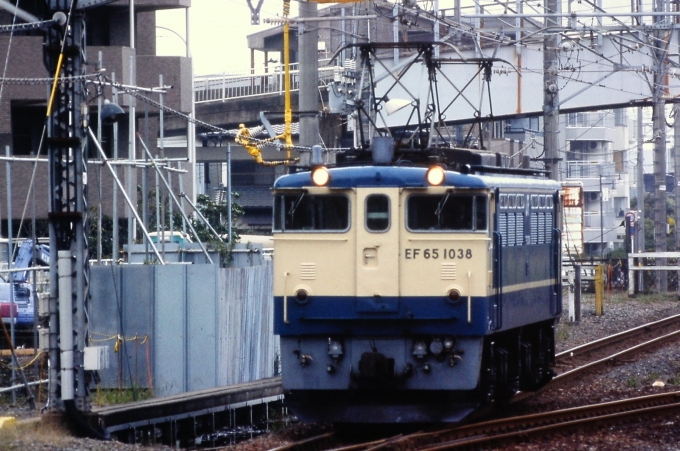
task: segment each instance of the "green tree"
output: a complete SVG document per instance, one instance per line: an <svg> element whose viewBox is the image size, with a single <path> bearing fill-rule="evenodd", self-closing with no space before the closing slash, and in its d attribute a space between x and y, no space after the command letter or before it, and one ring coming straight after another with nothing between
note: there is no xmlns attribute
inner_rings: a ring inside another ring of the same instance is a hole
<svg viewBox="0 0 680 451"><path fill-rule="evenodd" d="M231 208L232 216L231 236L228 240L229 229L228 218L228 208L227 204L215 203L211 197L203 194L198 196L196 200L196 208L207 221L213 229L222 239L218 238L198 215L192 215L192 224L196 232L195 238L206 244L210 247L219 251L222 265L228 264L231 259L231 251L235 242L238 242L239 238L235 225L238 218L243 215L244 210L235 200L240 196L234 192Z"/></svg>
<svg viewBox="0 0 680 451"><path fill-rule="evenodd" d="M654 251L654 245L655 241L654 234L654 222L653 218L654 210L654 197L652 193L645 193L644 200L644 211L645 219L644 223L645 231L645 251ZM675 202L672 196L668 195L666 202L666 222L669 226L670 231L667 235L667 248L670 252L675 250ZM639 210L637 198L631 198L631 209L635 210Z"/></svg>
<svg viewBox="0 0 680 451"><path fill-rule="evenodd" d="M213 234L208 226L196 215L189 214L191 225L195 228L197 236L194 236L187 225L187 231L193 240L204 242L208 248L219 250L222 263L227 263L231 257L230 252L234 242L238 241L239 237L235 225L238 219L244 212L242 208L235 200L240 196L234 192L232 206L232 235L231 240L226 239L229 232L227 205L215 203L209 196L199 195L196 202L197 209L202 214L225 243ZM170 221L172 221L172 230L178 231L183 229L184 219L175 204L171 219L169 204L172 200L168 196L164 196L161 207L162 217L161 228L170 231ZM88 244L89 248L89 258L97 258L97 242L99 230L97 206L91 206L89 210ZM113 251L113 221L111 217L103 215L101 224L102 244L102 258L111 258ZM148 232L159 232L157 225L158 212L156 206L156 190L148 192ZM121 219L119 223L119 243L127 243L127 219ZM142 187L138 187L138 201L137 206L139 215L143 218ZM142 240L143 233L141 228L138 224L137 236Z"/></svg>
<svg viewBox="0 0 680 451"><path fill-rule="evenodd" d="M198 210L218 234L225 239L229 231L228 222L228 205L215 203L209 196L201 194L196 198L196 206ZM196 215L194 215L192 221L197 234L197 238L204 242L212 243L220 240L210 231L208 226ZM232 202L232 236L230 241L237 241L239 237L236 231L235 225L238 218L243 215L243 209L236 201L240 195L233 193L234 200Z"/></svg>
<svg viewBox="0 0 680 451"><path fill-rule="evenodd" d="M97 258L97 243L99 226L97 217L98 213L98 206L90 206L88 216L88 250L89 258L93 259ZM113 220L110 216L102 215L101 227L102 235L101 239L102 247L102 258L112 258L113 252ZM125 243L127 239L127 219L119 220L118 239L118 243Z"/></svg>

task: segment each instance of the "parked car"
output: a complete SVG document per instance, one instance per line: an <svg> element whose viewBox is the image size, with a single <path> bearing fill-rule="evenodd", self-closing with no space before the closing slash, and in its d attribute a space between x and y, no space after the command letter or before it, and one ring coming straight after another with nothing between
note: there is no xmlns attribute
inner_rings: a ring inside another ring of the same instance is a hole
<svg viewBox="0 0 680 451"><path fill-rule="evenodd" d="M12 284L5 282L0 282L0 316L6 324L10 324L10 318L13 318L15 324L20 327L32 327L34 319L34 307L33 290L31 284L20 282L16 282ZM13 300L15 307L12 315L10 315L10 285L14 285L14 296Z"/></svg>

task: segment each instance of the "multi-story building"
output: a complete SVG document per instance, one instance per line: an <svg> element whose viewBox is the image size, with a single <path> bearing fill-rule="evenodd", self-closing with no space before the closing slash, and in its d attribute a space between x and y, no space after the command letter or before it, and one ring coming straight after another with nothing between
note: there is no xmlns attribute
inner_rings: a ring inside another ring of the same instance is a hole
<svg viewBox="0 0 680 451"><path fill-rule="evenodd" d="M608 251L623 246L624 229L621 225L630 206L631 185L635 183L631 163L636 147L635 124L624 109L593 112L575 113L562 116L564 127L562 150L561 172L565 181L582 183L584 194L584 254L596 257L606 256Z"/></svg>
<svg viewBox="0 0 680 451"><path fill-rule="evenodd" d="M4 77L27 79L28 84L3 84L0 90L0 154L8 153L13 160L8 161L10 184L6 170L0 170L0 183L11 193L12 211L8 214L7 196L0 196L0 209L3 220L2 235L7 234L7 216L13 219L15 237L20 218L34 217L38 220L46 220L49 206L49 180L46 159L46 142L43 135L50 84L41 80L55 75L48 74L43 62L44 31L38 29L0 36L0 52L6 59ZM192 109L192 67L190 57L156 56L156 10L189 7L191 0L135 0L132 21L129 0L115 0L102 6L87 9L85 13L86 33L85 39L87 60L86 73L94 73L101 65L106 76L126 85L151 88L161 85L172 86L161 96L165 106L189 114ZM109 157L117 156L122 159L145 159L141 145L130 146L130 122L155 156L164 153L156 145L159 128L159 109L120 92L116 99L129 115L132 106L136 106L135 121L123 120L117 124L117 133L110 127L101 127L101 139L103 148ZM98 153L91 145L91 161L88 184L88 195L91 211L96 211L100 205L105 215L112 216L114 182L109 172L96 162ZM104 99L115 100L110 86L99 92L96 83L89 84L87 99L90 110L90 127L98 133L98 107ZM144 171L139 169L130 171L120 168L117 173L125 185L133 188L132 199L136 198L137 186L142 184ZM40 19L49 18L45 0L11 2ZM192 193L194 170L188 170L183 181L184 191ZM186 145L181 149L174 149L171 156L186 160L192 156ZM0 8L0 25L12 24L14 19L12 14ZM128 215L122 197L118 196L118 212L121 218ZM159 101L159 94L141 93L155 100ZM134 22L134 40L129 32ZM28 195L31 183L35 192ZM31 221L24 220L24 226Z"/></svg>

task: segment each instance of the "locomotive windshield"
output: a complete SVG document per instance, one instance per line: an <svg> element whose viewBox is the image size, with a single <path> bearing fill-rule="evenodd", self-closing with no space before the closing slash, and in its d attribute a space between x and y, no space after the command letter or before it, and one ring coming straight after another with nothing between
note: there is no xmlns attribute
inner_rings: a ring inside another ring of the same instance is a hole
<svg viewBox="0 0 680 451"><path fill-rule="evenodd" d="M434 230L449 231L485 231L487 227L487 197L483 195L465 195L453 194L449 191L445 193L436 195L424 194L411 195L407 202L407 228L412 231L430 231Z"/></svg>
<svg viewBox="0 0 680 451"><path fill-rule="evenodd" d="M279 231L343 231L349 229L349 199L343 195L315 195L304 192L278 195L275 197L274 212L274 230Z"/></svg>

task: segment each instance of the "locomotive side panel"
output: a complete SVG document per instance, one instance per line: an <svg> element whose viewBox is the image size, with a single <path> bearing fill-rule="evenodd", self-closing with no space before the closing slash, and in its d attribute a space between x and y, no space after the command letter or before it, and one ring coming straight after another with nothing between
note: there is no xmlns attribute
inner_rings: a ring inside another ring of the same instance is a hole
<svg viewBox="0 0 680 451"><path fill-rule="evenodd" d="M557 286L559 282L559 236L556 232L556 205L553 200L556 192L535 189L531 190L514 188L498 190L495 217L495 258L494 271L497 275L498 304L502 313L500 321L492 326L497 330L506 330L520 327L524 325L553 319L558 312Z"/></svg>

